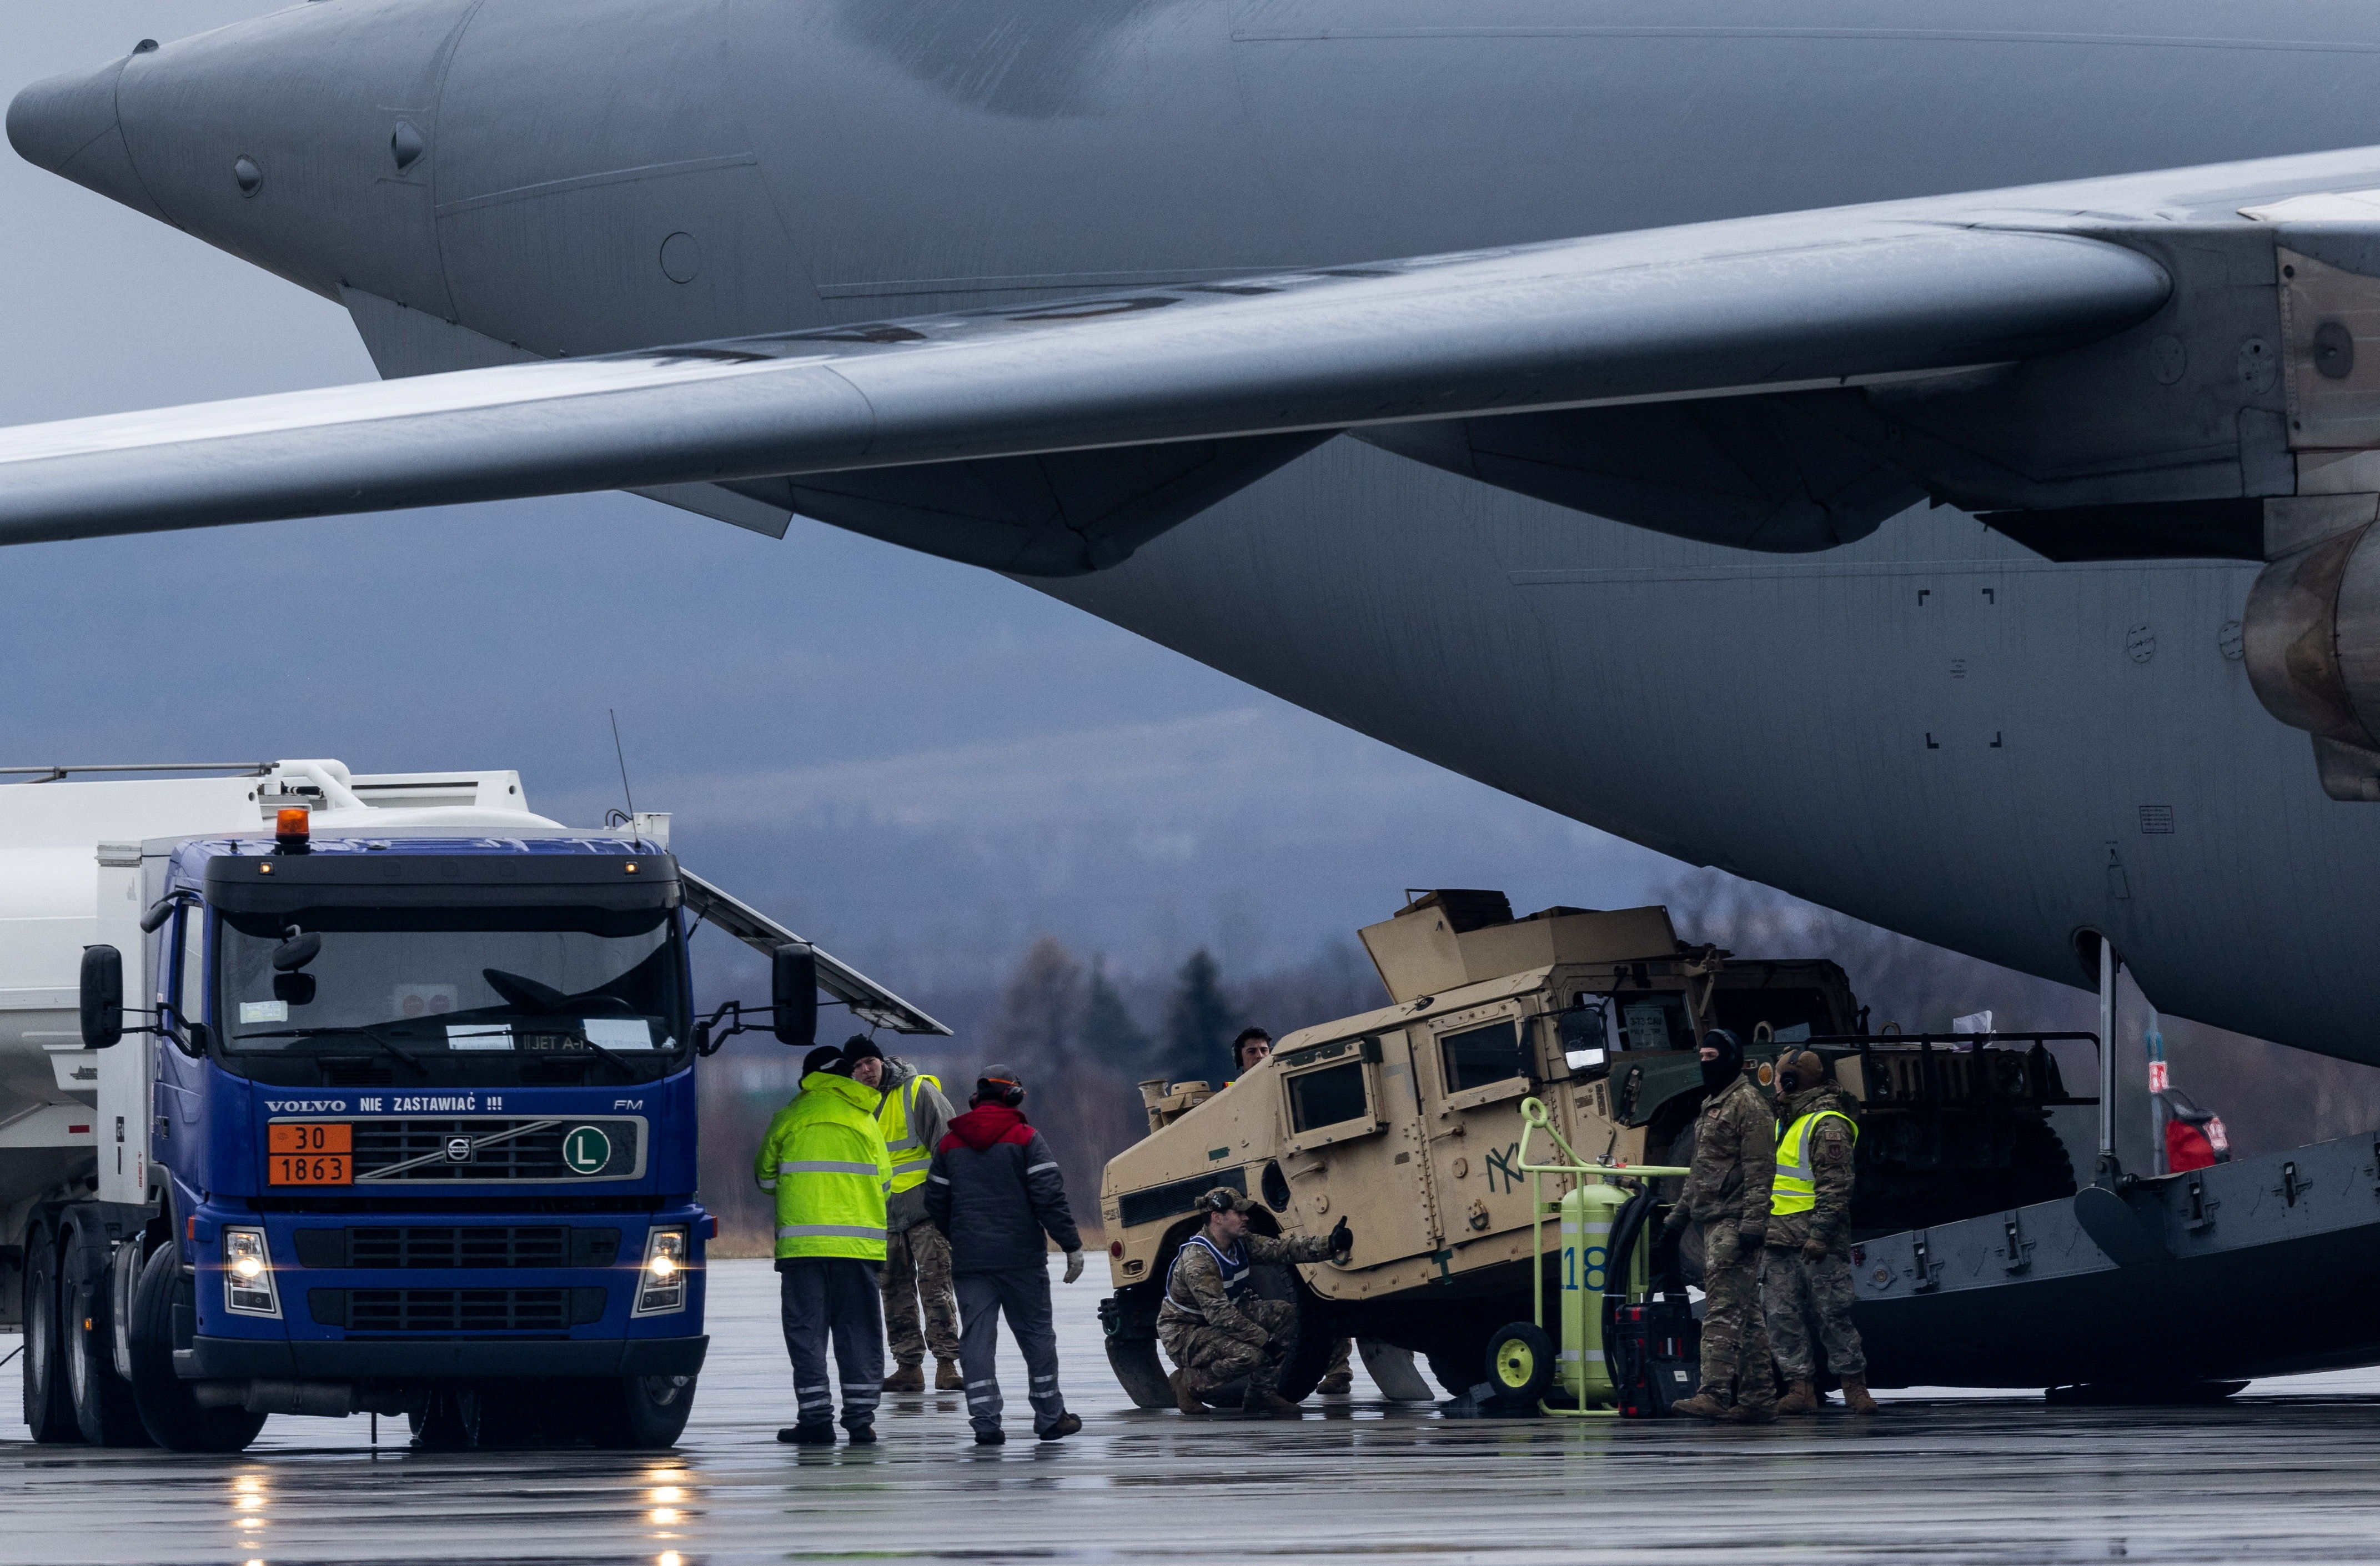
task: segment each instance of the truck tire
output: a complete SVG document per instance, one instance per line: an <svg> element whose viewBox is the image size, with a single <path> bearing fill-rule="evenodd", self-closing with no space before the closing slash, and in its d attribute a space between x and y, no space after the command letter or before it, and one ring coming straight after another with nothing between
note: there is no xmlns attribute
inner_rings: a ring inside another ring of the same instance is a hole
<svg viewBox="0 0 2380 1566"><path fill-rule="evenodd" d="M67 1384L74 1415L83 1439L93 1446L115 1448L143 1448L154 1446L141 1420L130 1386L116 1374L113 1354L114 1323L108 1268L100 1268L95 1278L78 1284L67 1279L61 1279L61 1336Z"/></svg>
<svg viewBox="0 0 2380 1566"><path fill-rule="evenodd" d="M429 1451L460 1451L475 1449L480 1440L485 1402L479 1388L471 1386L440 1387L431 1391L421 1404L407 1413L414 1447Z"/></svg>
<svg viewBox="0 0 2380 1566"><path fill-rule="evenodd" d="M47 1444L81 1442L84 1439L69 1395L64 1361L58 1248L54 1235L43 1226L28 1231L22 1278L23 1360L22 1392L24 1419L33 1442Z"/></svg>
<svg viewBox="0 0 2380 1566"><path fill-rule="evenodd" d="M1172 1409L1177 1404L1160 1360L1158 1343L1155 1340L1108 1338L1105 1344L1110 1366L1120 1386L1136 1407L1147 1409Z"/></svg>
<svg viewBox="0 0 2380 1566"><path fill-rule="evenodd" d="M688 1421L698 1388L698 1376L647 1375L607 1378L591 1384L586 1402L589 1418L587 1428L596 1446L617 1450L654 1451L669 1449L678 1441Z"/></svg>
<svg viewBox="0 0 2380 1566"><path fill-rule="evenodd" d="M181 1269L177 1247L171 1243L160 1246L146 1259L135 1294L129 1343L133 1373L132 1391L141 1422L153 1443L173 1451L223 1453L240 1451L255 1439L268 1416L237 1408L200 1408L189 1385L176 1376L173 1365L175 1312L176 1305L195 1307L195 1283Z"/></svg>

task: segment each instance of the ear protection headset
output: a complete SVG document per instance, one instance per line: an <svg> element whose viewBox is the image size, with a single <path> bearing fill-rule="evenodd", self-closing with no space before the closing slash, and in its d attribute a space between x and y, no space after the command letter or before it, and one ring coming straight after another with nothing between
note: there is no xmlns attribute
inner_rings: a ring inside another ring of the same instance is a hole
<svg viewBox="0 0 2380 1566"><path fill-rule="evenodd" d="M1020 1082L1005 1077L985 1077L980 1079L974 1098L977 1102L991 1101L1013 1109L1020 1107L1026 1097L1025 1087Z"/></svg>

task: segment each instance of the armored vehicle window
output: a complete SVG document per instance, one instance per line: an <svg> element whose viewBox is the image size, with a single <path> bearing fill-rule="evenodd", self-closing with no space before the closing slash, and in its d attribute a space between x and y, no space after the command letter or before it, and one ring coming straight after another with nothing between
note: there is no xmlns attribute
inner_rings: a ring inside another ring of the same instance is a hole
<svg viewBox="0 0 2380 1566"><path fill-rule="evenodd" d="M1368 1111L1363 1062L1359 1060L1293 1077L1288 1082L1293 1133L1299 1133L1365 1117Z"/></svg>
<svg viewBox="0 0 2380 1566"><path fill-rule="evenodd" d="M1441 1041L1446 1092L1456 1093L1528 1074L1522 1052L1520 1032L1515 1021L1506 1020L1484 1026L1449 1034Z"/></svg>
<svg viewBox="0 0 2380 1566"><path fill-rule="evenodd" d="M1626 999L1620 1003L1620 1018L1623 1047L1629 1050L1682 1050L1694 1047L1695 1041L1681 994L1670 993Z"/></svg>

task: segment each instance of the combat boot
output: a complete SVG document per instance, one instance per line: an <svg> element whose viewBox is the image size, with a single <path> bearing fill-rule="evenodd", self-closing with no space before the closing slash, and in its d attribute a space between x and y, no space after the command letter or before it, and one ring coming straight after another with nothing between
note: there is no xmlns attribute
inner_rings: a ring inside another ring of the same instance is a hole
<svg viewBox="0 0 2380 1566"><path fill-rule="evenodd" d="M924 1391L925 1384L921 1366L915 1364L898 1366L893 1374L883 1380L880 1390L885 1392L906 1393L917 1393Z"/></svg>
<svg viewBox="0 0 2380 1566"><path fill-rule="evenodd" d="M1670 1412L1675 1414L1697 1418L1715 1420L1727 1417L1730 1407L1713 1389L1705 1388L1690 1397L1670 1405Z"/></svg>
<svg viewBox="0 0 2380 1566"><path fill-rule="evenodd" d="M965 1382L956 1359L938 1359L934 1389L939 1391L950 1391L964 1390Z"/></svg>
<svg viewBox="0 0 2380 1566"><path fill-rule="evenodd" d="M1177 1369L1169 1374L1169 1384L1176 1399L1179 1410L1186 1415L1205 1415L1208 1409L1192 1387L1187 1369Z"/></svg>
<svg viewBox="0 0 2380 1566"><path fill-rule="evenodd" d="M1296 1404L1282 1398L1275 1391L1251 1390L1243 1401L1240 1417L1292 1420L1303 1418L1303 1410Z"/></svg>
<svg viewBox="0 0 2380 1566"><path fill-rule="evenodd" d="M1792 1415L1815 1414L1821 1405L1821 1401L1813 1380L1804 1378L1792 1381L1790 1390L1776 1404L1775 1411L1778 1415Z"/></svg>
<svg viewBox="0 0 2380 1566"><path fill-rule="evenodd" d="M1316 1390L1319 1395L1331 1396L1341 1396L1348 1394L1352 1388L1352 1373L1343 1371L1326 1374L1318 1384Z"/></svg>
<svg viewBox="0 0 2380 1566"><path fill-rule="evenodd" d="M1843 1376L1840 1385L1847 1411L1856 1414L1874 1414L1879 1412L1878 1405L1870 1394L1864 1376Z"/></svg>
<svg viewBox="0 0 2380 1566"><path fill-rule="evenodd" d="M1740 1401L1719 1416L1726 1422L1751 1424L1764 1424L1773 1422L1779 1411L1779 1405L1772 1403L1752 1403Z"/></svg>

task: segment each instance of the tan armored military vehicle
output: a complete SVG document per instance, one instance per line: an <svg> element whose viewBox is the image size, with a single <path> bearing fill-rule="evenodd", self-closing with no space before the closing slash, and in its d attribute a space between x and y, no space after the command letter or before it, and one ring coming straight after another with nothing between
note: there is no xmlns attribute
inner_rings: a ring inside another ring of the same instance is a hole
<svg viewBox="0 0 2380 1566"><path fill-rule="evenodd" d="M1360 932L1393 1003L1281 1038L1270 1058L1235 1083L1144 1083L1151 1135L1108 1164L1100 1196L1115 1293L1101 1305L1111 1365L1142 1406L1170 1406L1153 1327L1172 1252L1198 1224L1195 1198L1219 1184L1256 1196L1260 1232L1322 1234L1345 1217L1355 1239L1349 1263L1307 1266L1269 1283L1302 1299L1306 1328L1281 1390L1301 1397L1319 1376L1330 1340L1350 1334L1423 1354L1451 1392L1478 1382L1488 1337L1504 1322L1530 1317L1531 1184L1516 1166L1524 1097L1541 1098L1560 1135L1583 1158L1620 1165L1690 1161L1693 1116L1704 1095L1694 1042L1709 1027L1730 1026L1749 1042L1747 1068L1767 1075L1778 1047L1812 1041L1865 1107L1854 1230L1878 1233L2073 1192L2071 1171L2045 1111L2066 1099L2055 1060L2037 1038L2027 1050L1871 1037L1840 967L1827 960L1750 961L1679 941L1665 909L1549 909L1515 919L1502 892L1439 890ZM1664 1258L1686 1279L1698 1274L1698 1256ZM1633 1222L1675 1193L1648 1190Z"/></svg>

